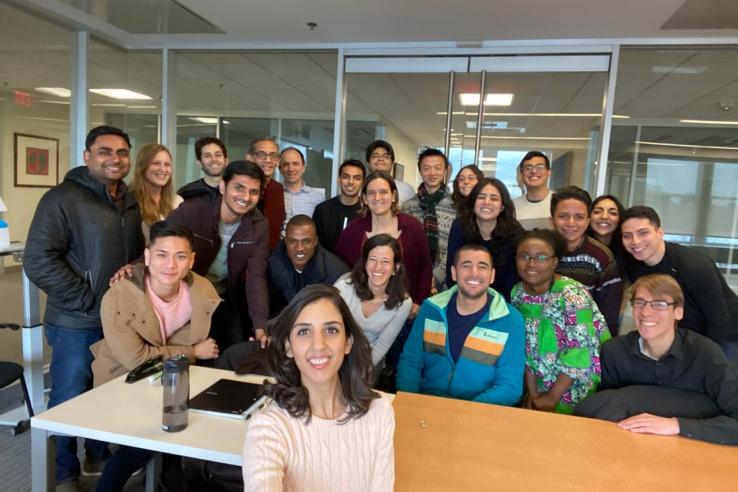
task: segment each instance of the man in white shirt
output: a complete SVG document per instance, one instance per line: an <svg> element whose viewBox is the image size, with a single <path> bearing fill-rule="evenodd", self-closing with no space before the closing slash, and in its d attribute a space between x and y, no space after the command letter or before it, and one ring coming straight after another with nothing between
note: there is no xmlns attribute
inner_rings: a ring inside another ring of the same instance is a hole
<svg viewBox="0 0 738 492"><path fill-rule="evenodd" d="M550 159L544 154L538 151L529 151L520 162L519 168L525 188L523 195L513 200L516 212L516 218L527 231L535 228L550 228L549 218L551 197L553 192L548 188L548 183L551 173Z"/></svg>
<svg viewBox="0 0 738 492"><path fill-rule="evenodd" d="M367 146L366 155L366 161L370 171L383 171L387 172L394 177L395 155L393 148L388 142L381 140L375 140ZM409 184L403 181L395 179L395 181L399 197L399 201L398 206L415 196L416 192L415 188Z"/></svg>
<svg viewBox="0 0 738 492"><path fill-rule="evenodd" d="M284 184L284 194L286 221L297 215L307 215L309 218L313 213L316 206L325 200L324 190L307 186L304 181L303 177L306 170L306 166L303 153L295 147L288 147L281 152L279 168L283 178Z"/></svg>

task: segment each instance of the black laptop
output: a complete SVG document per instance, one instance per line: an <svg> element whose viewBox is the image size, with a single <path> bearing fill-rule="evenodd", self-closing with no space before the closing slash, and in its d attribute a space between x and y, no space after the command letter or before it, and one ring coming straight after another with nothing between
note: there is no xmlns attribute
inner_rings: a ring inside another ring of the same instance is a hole
<svg viewBox="0 0 738 492"><path fill-rule="evenodd" d="M261 395L263 385L222 378L189 400L189 407L193 412L239 419L248 419L255 412L262 408L266 402L266 397Z"/></svg>

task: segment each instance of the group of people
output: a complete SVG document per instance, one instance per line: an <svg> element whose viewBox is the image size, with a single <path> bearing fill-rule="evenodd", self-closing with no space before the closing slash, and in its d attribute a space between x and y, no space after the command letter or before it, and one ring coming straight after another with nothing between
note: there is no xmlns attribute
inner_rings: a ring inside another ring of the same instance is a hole
<svg viewBox="0 0 738 492"><path fill-rule="evenodd" d="M665 241L657 211L641 205L626 209L610 194L595 199L577 186L550 191L551 164L545 153L527 152L518 168L524 194L513 201L505 184L472 165L463 167L447 187L451 166L443 151L428 148L419 154L417 165L422 182L417 188L393 178L395 151L387 141L373 141L366 150L366 163L347 159L338 168L339 195L324 201L324 191L305 185L305 155L294 146L280 150L277 140L262 137L252 142L244 158L229 162L226 146L217 137L202 137L194 146L204 176L173 193L171 156L166 147L150 143L139 150L130 187L124 181L130 169L130 140L122 130L104 125L91 130L85 142L85 166L75 167L39 203L28 236L23 266L31 280L48 294L44 331L52 351L50 408L126 372L156 355L181 355L203 365L251 343L263 348L274 383L265 387L273 402L250 422L244 448L243 477L247 489L391 489L394 475L392 439L394 420L389 399L372 388L406 391L608 419L631 431L668 434L738 445L738 300L711 259L690 248ZM129 476L149 459L150 453L122 445L112 457L106 443L85 440L86 459L78 463L75 438L56 436L56 478L59 489L76 490L79 474L102 474L97 490L121 490ZM636 330L618 337L626 281ZM345 450L338 461L331 449Z"/></svg>

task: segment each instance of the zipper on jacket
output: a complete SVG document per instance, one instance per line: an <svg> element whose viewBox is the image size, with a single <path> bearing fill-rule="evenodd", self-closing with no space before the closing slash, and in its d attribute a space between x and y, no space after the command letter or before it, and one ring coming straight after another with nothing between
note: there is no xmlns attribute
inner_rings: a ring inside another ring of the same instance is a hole
<svg viewBox="0 0 738 492"><path fill-rule="evenodd" d="M240 245L238 244L245 245L256 244L256 241L250 240L246 240L244 241L232 241L229 246L231 249L236 245Z"/></svg>

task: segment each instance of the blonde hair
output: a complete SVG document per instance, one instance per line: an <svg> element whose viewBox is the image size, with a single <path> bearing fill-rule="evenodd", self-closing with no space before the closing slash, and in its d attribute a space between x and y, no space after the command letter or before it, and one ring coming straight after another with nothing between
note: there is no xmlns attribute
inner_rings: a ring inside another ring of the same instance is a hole
<svg viewBox="0 0 738 492"><path fill-rule="evenodd" d="M668 297L672 299L675 307L683 307L684 303L684 297L683 292L677 281L669 275L663 274L651 274L639 278L633 283L631 294L631 301L634 300L638 289L642 288L646 290L654 296Z"/></svg>
<svg viewBox="0 0 738 492"><path fill-rule="evenodd" d="M145 178L144 174L153 161L155 157L159 152L163 151L167 153L171 160L171 153L165 146L158 144L145 144L139 151L137 155L132 191L138 203L143 222L150 226L168 215L173 209L174 194L173 187L173 180L171 176L169 180L162 188L160 199L158 205L154 200L151 193L153 185Z"/></svg>

